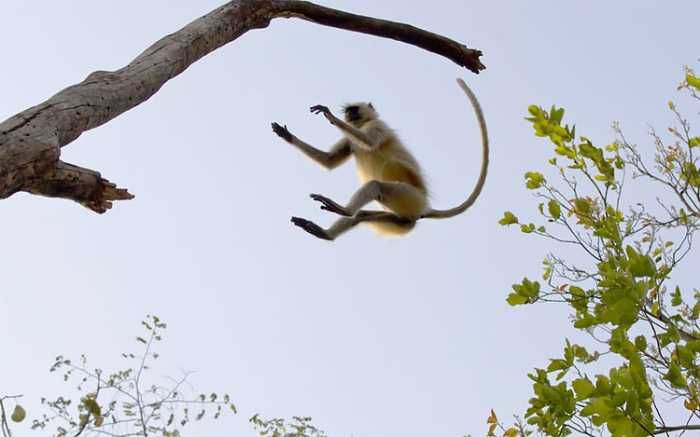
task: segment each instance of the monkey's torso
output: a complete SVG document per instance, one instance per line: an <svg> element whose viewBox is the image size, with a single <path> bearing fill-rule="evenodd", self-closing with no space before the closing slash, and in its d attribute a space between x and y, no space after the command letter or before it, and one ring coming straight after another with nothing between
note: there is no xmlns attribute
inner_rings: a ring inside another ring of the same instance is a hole
<svg viewBox="0 0 700 437"><path fill-rule="evenodd" d="M373 129L380 129L387 133L385 140L373 150L366 150L351 143L357 166L359 178L363 182L374 180L386 182L403 182L416 188L424 194L427 194L427 187L417 161L405 147L397 136L386 124L379 120L373 120L364 124L360 129L365 132L369 132Z"/></svg>
<svg viewBox="0 0 700 437"><path fill-rule="evenodd" d="M428 206L427 188L418 163L396 135L386 124L379 120L373 120L364 124L360 129L371 137L380 133L379 138L383 138L379 145L370 150L359 147L351 142L351 147L355 157L360 180L365 183L373 180L388 183L402 183L393 187L384 187L384 191L378 200L383 209L391 211L401 217L408 219L416 219L421 216ZM381 234L403 235L413 229L413 224L408 225L398 225L390 223L377 223L369 225Z"/></svg>

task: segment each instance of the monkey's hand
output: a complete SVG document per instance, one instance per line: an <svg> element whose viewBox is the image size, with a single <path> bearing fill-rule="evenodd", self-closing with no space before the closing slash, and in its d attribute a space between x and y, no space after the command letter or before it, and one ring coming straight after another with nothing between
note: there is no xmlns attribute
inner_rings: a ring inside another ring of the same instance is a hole
<svg viewBox="0 0 700 437"><path fill-rule="evenodd" d="M310 108L310 111L315 114L320 114L322 113L327 120L333 124L335 124L335 118L328 107L323 105L315 105Z"/></svg>
<svg viewBox="0 0 700 437"><path fill-rule="evenodd" d="M274 133L287 142L290 143L293 141L293 136L286 126L282 126L275 122L274 121L271 125Z"/></svg>
<svg viewBox="0 0 700 437"><path fill-rule="evenodd" d="M321 209L343 216L350 217L351 215L346 209L334 201L322 195L318 194L311 194L310 196L312 199L321 203Z"/></svg>
<svg viewBox="0 0 700 437"><path fill-rule="evenodd" d="M295 225L303 229L307 232L321 239L328 240L332 240L332 238L328 235L326 231L316 224L308 220L298 217L292 217L291 222Z"/></svg>

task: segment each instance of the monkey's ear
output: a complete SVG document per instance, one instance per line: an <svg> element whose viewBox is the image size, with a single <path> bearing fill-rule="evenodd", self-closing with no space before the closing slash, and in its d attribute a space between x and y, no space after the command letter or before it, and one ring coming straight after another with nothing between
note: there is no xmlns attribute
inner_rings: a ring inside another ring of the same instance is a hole
<svg viewBox="0 0 700 437"><path fill-rule="evenodd" d="M369 108L373 109L373 110L375 109L371 102L368 103Z"/></svg>

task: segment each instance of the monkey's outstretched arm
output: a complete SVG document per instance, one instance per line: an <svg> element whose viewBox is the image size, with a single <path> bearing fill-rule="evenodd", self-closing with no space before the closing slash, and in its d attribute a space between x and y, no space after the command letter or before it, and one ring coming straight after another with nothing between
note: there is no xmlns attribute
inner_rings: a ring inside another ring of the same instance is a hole
<svg viewBox="0 0 700 437"><path fill-rule="evenodd" d="M342 139L332 146L329 152L322 151L312 146L301 140L289 132L286 126L282 126L277 123L272 123L272 129L278 136L294 146L311 159L329 170L333 169L343 163L351 154L350 141L346 138Z"/></svg>
<svg viewBox="0 0 700 437"><path fill-rule="evenodd" d="M350 141L344 138L335 143L327 153L318 149L295 137L294 138L291 144L292 144L310 158L325 168L331 170L344 163L351 154Z"/></svg>
<svg viewBox="0 0 700 437"><path fill-rule="evenodd" d="M326 106L320 105L316 105L310 108L311 112L318 114L318 113L322 113L329 122L340 130L357 146L367 150L372 150L377 146L383 142L384 138L380 131L377 131L366 133L348 124L334 115Z"/></svg>

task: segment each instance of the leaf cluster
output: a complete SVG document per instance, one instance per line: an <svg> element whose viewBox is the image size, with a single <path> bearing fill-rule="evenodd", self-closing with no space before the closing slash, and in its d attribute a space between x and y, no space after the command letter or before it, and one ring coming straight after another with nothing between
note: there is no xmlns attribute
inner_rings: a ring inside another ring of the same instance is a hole
<svg viewBox="0 0 700 437"><path fill-rule="evenodd" d="M573 327L590 335L596 347L594 351L565 339L564 355L549 360L549 364L530 373L534 394L524 415L527 424L540 434L556 436L575 434L582 435L643 436L667 432L700 429L700 327L700 291L678 284L671 284L673 272L691 250L693 236L700 226L700 174L695 150L700 144L700 137L691 135L690 123L681 116L673 103L669 108L677 115L678 127L669 128L673 140L669 145L652 132L656 146L655 165L647 165L639 151L628 143L617 126L618 139L602 148L586 137L576 135L576 129L563 123L565 109L553 107L548 111L538 106L529 106L527 119L532 125L536 136L548 139L554 155L549 161L559 182L553 183L542 171L525 172L525 188L535 191L542 223L524 223L511 211L505 212L499 223L505 226L519 225L521 232L547 238L559 245L574 248L576 264L550 252L543 261L542 282L526 278L513 286L507 300L510 305L519 306L545 302L559 303L568 307ZM625 207L624 189L630 173L635 183L645 179L669 194L668 199L660 200L661 212L652 212L653 197ZM667 424L658 405L665 400L686 409L687 423L672 426ZM681 86L695 98L700 90L700 79L689 68ZM496 415L492 413L489 430L493 432ZM520 427L519 434L532 432Z"/></svg>

